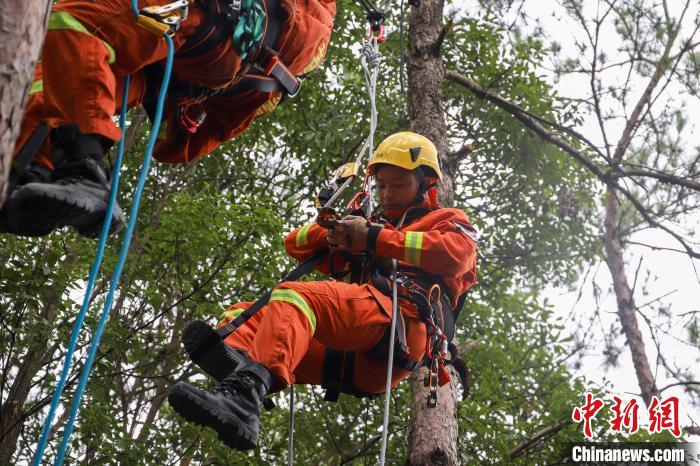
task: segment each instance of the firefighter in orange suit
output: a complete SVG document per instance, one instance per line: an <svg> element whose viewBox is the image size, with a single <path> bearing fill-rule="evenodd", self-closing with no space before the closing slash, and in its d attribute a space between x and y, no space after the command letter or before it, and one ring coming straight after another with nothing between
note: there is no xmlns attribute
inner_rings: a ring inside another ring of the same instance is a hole
<svg viewBox="0 0 700 466"><path fill-rule="evenodd" d="M161 36L141 26L131 8L131 0L63 0L53 5L41 58L32 83L16 149L15 158L39 128L48 128L50 137L40 141L31 164L18 175L17 185L0 214L0 231L29 236L42 236L61 226L73 226L83 235L96 236L106 212L109 186L102 155L122 136L112 120L121 105L125 77L131 74L128 107L143 105L150 117L154 111L168 46ZM325 56L336 10L334 0L139 0L141 16L172 27L175 57L163 122L154 153L156 160L169 163L186 163L207 154L221 144L243 133L255 119L272 112L283 97L297 93L304 75L318 67ZM111 233L124 226L124 216L117 205L112 216Z"/></svg>
<svg viewBox="0 0 700 466"><path fill-rule="evenodd" d="M367 168L376 179L376 189L382 212L370 222L359 216L346 216L331 230L312 223L297 229L286 237L285 248L291 256L302 261L320 250L328 249L333 254L317 266L318 270L337 279L332 281L284 282L273 290L269 303L225 339L213 345L203 354L199 349L214 331L201 321L190 322L183 332L183 343L193 361L220 382L215 390L206 390L181 382L172 387L169 397L170 405L187 420L214 428L226 444L237 449L254 448L258 439L260 406L267 393L279 391L291 384L316 384L358 396L383 392L386 383L388 334L392 308L390 288L386 288L386 275L377 272L383 262L393 258L399 260L399 268L428 288L430 282L440 283L449 314L457 308L457 301L476 280L477 247L474 230L463 210L437 207L436 184L441 175L435 146L426 138L408 131L391 135L379 145ZM427 333L417 305L399 288L400 321L406 348L398 353L392 376L392 388L408 376L424 357ZM220 326L240 315L251 303L238 303L224 313ZM364 258L358 270L355 256L361 252Z"/></svg>

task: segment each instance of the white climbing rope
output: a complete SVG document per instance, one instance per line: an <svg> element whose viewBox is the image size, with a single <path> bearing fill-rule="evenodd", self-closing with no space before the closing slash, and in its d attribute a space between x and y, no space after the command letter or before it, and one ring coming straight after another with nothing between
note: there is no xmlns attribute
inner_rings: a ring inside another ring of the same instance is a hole
<svg viewBox="0 0 700 466"><path fill-rule="evenodd" d="M376 95L377 80L380 68L382 55L379 50L377 37L370 32L370 35L360 51L360 62L364 73L366 89L368 93L370 110L370 123L369 133L356 159L355 163L359 168L366 155L368 158L374 147L374 136L377 124ZM373 212L373 199L370 194L368 201L368 212ZM367 178L367 186L370 185L369 178ZM363 187L367 190L368 186Z"/></svg>
<svg viewBox="0 0 700 466"><path fill-rule="evenodd" d="M386 391L385 393L384 410L381 447L380 452L380 465L385 466L388 432L391 384L393 368L395 339L393 336L395 335L397 322L397 315L399 311L397 301L397 260L392 258L392 305L391 328L390 334L393 337L389 339L389 351L387 365Z"/></svg>
<svg viewBox="0 0 700 466"><path fill-rule="evenodd" d="M289 401L290 405L289 433L288 444L288 455L287 462L288 466L293 466L293 458L294 436L294 410L295 400L294 385L291 383L289 395L290 397Z"/></svg>

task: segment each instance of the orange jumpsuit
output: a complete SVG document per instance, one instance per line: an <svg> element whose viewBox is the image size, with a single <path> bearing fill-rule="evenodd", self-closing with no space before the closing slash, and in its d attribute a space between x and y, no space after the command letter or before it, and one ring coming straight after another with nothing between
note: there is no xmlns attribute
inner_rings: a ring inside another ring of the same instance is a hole
<svg viewBox="0 0 700 466"><path fill-rule="evenodd" d="M40 121L45 120L50 128L69 123L76 123L84 134L98 134L116 142L122 136L111 118L119 111L125 75L132 74L128 106L140 105L146 93L145 66L165 59L167 47L163 38L137 25L130 0L63 0L54 4L42 53L30 91L15 154L26 142ZM153 154L161 162L185 163L210 152L222 143L242 133L255 119L272 112L282 96L279 92L265 93L252 90L229 96L213 96L202 103L207 117L195 134L188 133L178 126L174 99L167 101L161 136ZM276 46L280 59L294 75L302 75L318 67L324 57L330 38L335 10L335 0L279 0L285 17ZM211 88L225 88L232 84L241 69L241 60L228 39L207 51L191 58L175 58L173 72L178 80ZM204 24L206 6L198 0L190 7L188 17L173 38L176 51ZM46 142L34 160L52 170L49 142ZM169 4L172 0L139 0L139 7Z"/></svg>
<svg viewBox="0 0 700 466"><path fill-rule="evenodd" d="M391 320L391 299L371 284L346 283L342 281L317 281L313 282L284 282L274 289L269 303L225 340L232 348L247 350L252 359L265 365L273 375L273 392L291 383L322 384L326 348L355 353L352 383L361 392L380 393L386 388L386 361L372 359L363 353L378 343ZM405 225L399 231L387 223L378 234L374 251L378 258L397 258L400 267L410 265L440 276L449 288L451 296L456 298L476 282L476 261L477 247L467 215L459 209L442 208L433 211ZM286 237L285 246L288 253L300 261L327 247L326 230L314 223L294 230ZM411 301L399 298L399 306L407 336L410 358L418 362L423 358L426 340L426 327L420 320L415 306ZM238 303L224 312L220 326L239 315L252 303ZM394 367L392 379L392 388L411 373ZM335 271L348 266L348 261L335 254ZM317 266L318 271L328 274L330 265L328 259Z"/></svg>

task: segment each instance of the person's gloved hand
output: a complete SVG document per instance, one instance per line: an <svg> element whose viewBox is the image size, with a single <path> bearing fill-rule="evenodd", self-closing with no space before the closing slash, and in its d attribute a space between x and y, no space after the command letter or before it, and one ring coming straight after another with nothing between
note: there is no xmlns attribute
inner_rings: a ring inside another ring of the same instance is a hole
<svg viewBox="0 0 700 466"><path fill-rule="evenodd" d="M349 216L344 217L334 229L329 229L327 235L327 240L331 250L352 251L358 252L367 250L367 237L370 224L365 218L358 216Z"/></svg>

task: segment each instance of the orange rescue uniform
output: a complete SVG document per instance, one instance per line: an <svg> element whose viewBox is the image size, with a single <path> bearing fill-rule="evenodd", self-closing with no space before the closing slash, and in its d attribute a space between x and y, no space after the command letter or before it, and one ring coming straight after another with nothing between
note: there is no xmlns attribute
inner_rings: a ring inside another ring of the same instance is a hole
<svg viewBox="0 0 700 466"><path fill-rule="evenodd" d="M313 282L284 282L273 290L269 303L225 340L231 347L247 351L252 359L266 366L273 375L273 392L293 383L321 384L323 380L324 362L328 348L354 353L354 370L351 379L356 390L377 394L384 390L386 378L386 361L373 359L364 354L379 342L391 321L391 299L371 284L346 283L341 281L317 281ZM441 208L429 212L398 229L387 223L378 234L374 253L380 258L396 258L399 262L399 269L412 266L440 276L448 287L454 300L476 282L476 265L477 245L467 215L459 209ZM314 223L294 230L284 239L287 253L301 262L327 246L327 231ZM426 327L420 320L415 305L410 301L400 297L399 306L405 325L410 358L419 362L423 357L426 339ZM252 303L239 303L229 308L222 317L220 327L238 315ZM392 388L411 373L394 367L392 379ZM335 253L334 271L350 266L348 261ZM329 275L330 263L327 259L315 268ZM341 373L351 368L343 367Z"/></svg>
<svg viewBox="0 0 700 466"><path fill-rule="evenodd" d="M31 87L15 155L28 139L41 120L46 121L49 128L75 122L84 134L98 134L116 142L122 136L111 118L119 111L125 75L132 74L128 107L140 105L148 91L144 66L165 60L168 47L162 38L137 25L130 0L64 0L53 5L41 58ZM168 99L162 130L153 157L162 162L185 163L207 154L224 142L244 132L255 119L272 112L281 99L281 93L250 90L231 95L210 97L202 103L207 117L194 135L179 127L176 111L177 103L187 103L186 98ZM279 0L285 17L276 46L280 59L294 75L306 74L319 66L324 57L329 41L336 9L334 0ZM219 0L198 0L190 7L188 17L173 38L176 51L173 73L178 80L215 89L228 87L234 83L241 70L241 59L234 49L231 40L224 41L207 51L193 57L179 58L176 53L205 22L206 2ZM51 170L50 147L47 141L34 161ZM169 4L172 0L139 0L139 7Z"/></svg>

